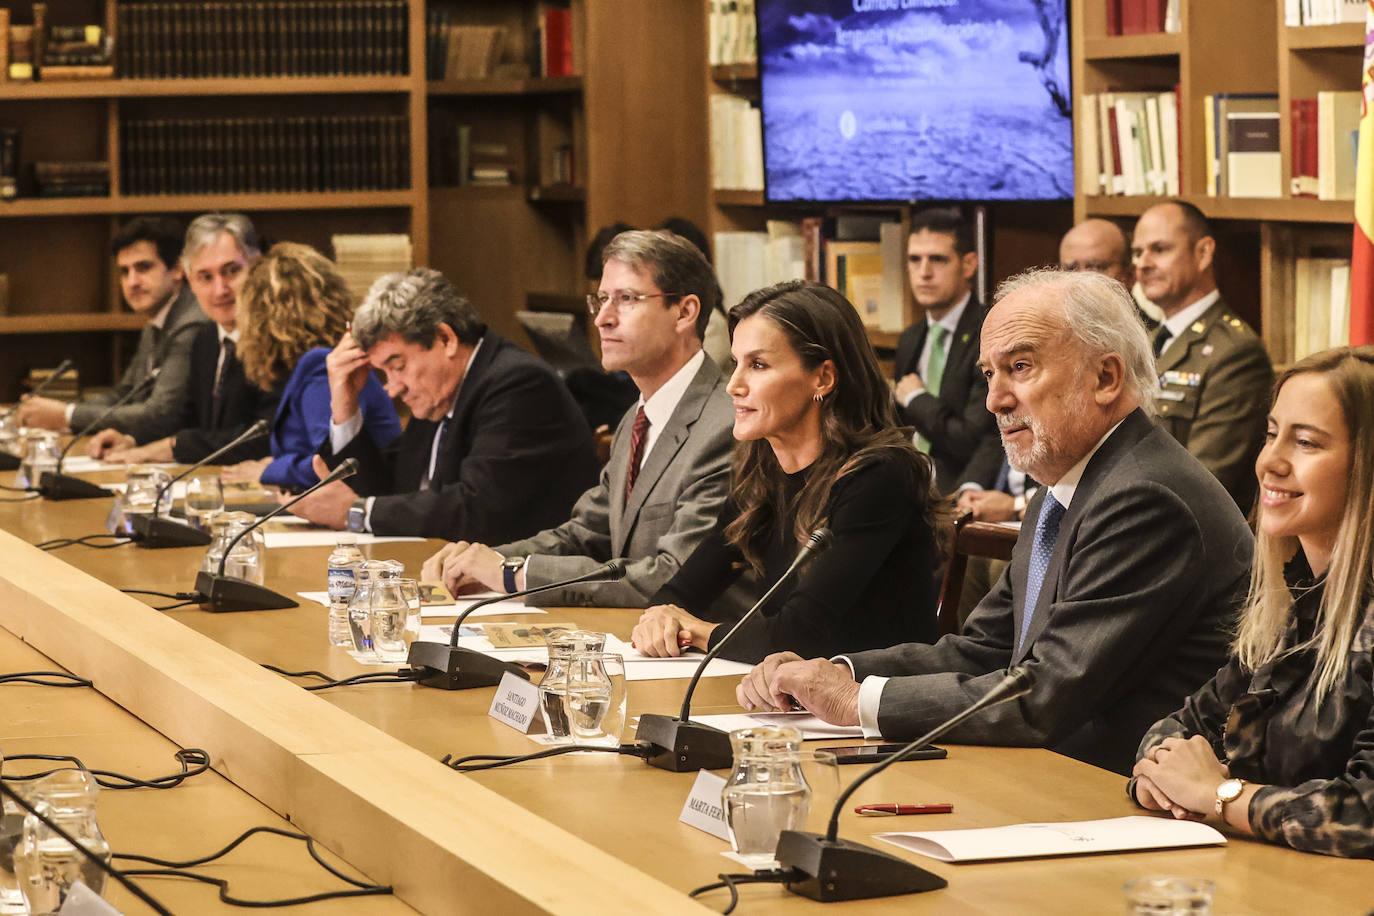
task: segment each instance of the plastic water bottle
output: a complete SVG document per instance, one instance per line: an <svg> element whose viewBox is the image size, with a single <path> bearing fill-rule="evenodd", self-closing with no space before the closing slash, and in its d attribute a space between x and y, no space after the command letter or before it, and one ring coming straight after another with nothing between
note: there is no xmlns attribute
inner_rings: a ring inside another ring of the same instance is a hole
<svg viewBox="0 0 1374 916"><path fill-rule="evenodd" d="M350 628L348 606L355 590L356 571L365 560L357 544L357 537L353 534L341 534L335 549L328 558L327 567L329 604L328 637L331 646L351 648L353 644Z"/></svg>

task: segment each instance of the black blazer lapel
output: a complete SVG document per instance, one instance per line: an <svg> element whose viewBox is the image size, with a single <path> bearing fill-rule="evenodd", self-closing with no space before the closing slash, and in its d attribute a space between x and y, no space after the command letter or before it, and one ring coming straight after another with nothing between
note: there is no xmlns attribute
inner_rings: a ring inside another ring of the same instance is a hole
<svg viewBox="0 0 1374 916"><path fill-rule="evenodd" d="M962 313L947 351L946 363L941 379L941 396L947 393L961 392L957 401L962 402L969 385L968 378L977 357L976 349L983 307L977 300L970 298Z"/></svg>

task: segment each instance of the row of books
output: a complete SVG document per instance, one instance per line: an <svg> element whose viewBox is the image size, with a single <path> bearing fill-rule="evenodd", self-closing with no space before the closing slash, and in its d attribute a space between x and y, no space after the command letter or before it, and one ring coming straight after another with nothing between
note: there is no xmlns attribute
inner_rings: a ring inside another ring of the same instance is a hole
<svg viewBox="0 0 1374 916"><path fill-rule="evenodd" d="M1111 36L1156 33L1179 33L1181 29L1180 0L1106 0L1106 33Z"/></svg>
<svg viewBox="0 0 1374 916"><path fill-rule="evenodd" d="M1281 163L1278 97L1268 93L1219 93L1204 96L1204 134L1206 173L1206 191L1209 196L1261 198L1277 198L1282 196Z"/></svg>
<svg viewBox="0 0 1374 916"><path fill-rule="evenodd" d="M78 197L105 196L110 193L110 165L108 161L65 161L61 162L41 161L32 164L34 194L39 197Z"/></svg>
<svg viewBox="0 0 1374 916"><path fill-rule="evenodd" d="M714 66L753 63L757 62L757 25L755 15L755 0L708 0L708 17L709 65Z"/></svg>
<svg viewBox="0 0 1374 916"><path fill-rule="evenodd" d="M517 179L511 149L507 143L493 139L474 139L472 125L458 121L444 112L432 112L429 131L428 170L430 185L436 187L456 187L472 185L501 186L514 184ZM570 147L566 154L567 175L571 175L572 155ZM569 176L565 179L554 178L553 183L561 181L572 182ZM559 158L555 149L554 158Z"/></svg>
<svg viewBox="0 0 1374 916"><path fill-rule="evenodd" d="M121 187L126 195L383 190L409 188L409 120L403 116L306 117L124 120L120 125Z"/></svg>
<svg viewBox="0 0 1374 916"><path fill-rule="evenodd" d="M1368 9L1367 0L1284 0L1286 26L1301 26L1324 25L1344 23L1365 23Z"/></svg>
<svg viewBox="0 0 1374 916"><path fill-rule="evenodd" d="M429 8L426 13L426 78L430 80L488 78L494 74L502 56L507 30L500 26L470 25L457 25L450 23L452 13L444 8Z"/></svg>
<svg viewBox="0 0 1374 916"><path fill-rule="evenodd" d="M1351 282L1351 261L1346 257L1296 257L1294 264L1294 300L1293 359L1297 360L1316 352L1348 343Z"/></svg>
<svg viewBox="0 0 1374 916"><path fill-rule="evenodd" d="M799 224L781 220L768 220L765 232L731 231L715 232L713 240L714 262L726 303L733 304L755 289L785 280L806 279L803 233Z"/></svg>
<svg viewBox="0 0 1374 916"><path fill-rule="evenodd" d="M408 70L407 58L409 9L405 0L275 0L268 2L225 0L218 2L118 2L116 24L119 76L129 78L190 78L225 77L404 75Z"/></svg>
<svg viewBox="0 0 1374 916"><path fill-rule="evenodd" d="M1290 114L1292 161L1290 195L1296 197L1314 197L1325 200L1353 200L1356 193L1356 163L1359 140L1359 123L1361 115L1361 92L1328 91L1319 93L1315 98L1292 99Z"/></svg>
<svg viewBox="0 0 1374 916"><path fill-rule="evenodd" d="M742 97L720 93L710 96L710 125L713 188L724 189L764 190L764 177L761 111L756 103Z"/></svg>
<svg viewBox="0 0 1374 916"><path fill-rule="evenodd" d="M1104 92L1083 95L1079 119L1079 184L1086 195L1177 195L1181 193L1178 99L1176 90L1163 92Z"/></svg>

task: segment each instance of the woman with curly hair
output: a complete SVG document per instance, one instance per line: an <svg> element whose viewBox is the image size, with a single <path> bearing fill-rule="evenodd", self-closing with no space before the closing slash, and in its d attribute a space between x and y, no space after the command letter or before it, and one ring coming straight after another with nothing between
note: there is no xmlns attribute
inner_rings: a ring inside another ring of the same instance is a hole
<svg viewBox="0 0 1374 916"><path fill-rule="evenodd" d="M226 482L256 482L286 490L302 490L319 480L311 465L314 454L329 435L330 395L325 358L345 332L354 310L346 285L333 263L307 244L279 243L252 266L238 295L239 356L248 382L268 391L288 376L271 432L271 458L231 466L223 472ZM395 408L378 379L371 376L360 397L365 427L381 445L394 440L401 431Z"/></svg>
<svg viewBox="0 0 1374 916"><path fill-rule="evenodd" d="M735 368L727 389L734 403L736 444L730 498L714 530L658 593L633 630L635 647L650 656L677 656L684 647L710 648L731 628L711 606L746 566L757 575L761 593L776 583L815 528L831 529L834 544L815 558L730 640L722 656L754 663L771 653L790 649L809 658L936 638L934 572L940 551L937 542L946 510L935 492L931 464L897 425L894 401L854 307L840 293L820 284L792 281L757 290L729 311Z"/></svg>
<svg viewBox="0 0 1374 916"><path fill-rule="evenodd" d="M1296 849L1338 856L1374 858L1374 526L1374 347L1335 348L1300 360L1279 378L1264 445L1255 464L1259 485L1256 544L1249 596L1242 611L1229 662L1177 712L1155 724L1142 741L1129 792L1139 805L1189 819L1212 817L1238 831Z"/></svg>

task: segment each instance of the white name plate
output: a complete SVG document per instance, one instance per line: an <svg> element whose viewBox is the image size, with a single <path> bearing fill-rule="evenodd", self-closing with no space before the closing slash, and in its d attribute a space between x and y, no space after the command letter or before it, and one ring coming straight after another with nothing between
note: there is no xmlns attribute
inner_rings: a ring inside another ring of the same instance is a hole
<svg viewBox="0 0 1374 916"><path fill-rule="evenodd" d="M701 770L684 805L679 819L683 823L708 833L729 843L729 836L722 799L722 791L726 784L726 778L706 770Z"/></svg>
<svg viewBox="0 0 1374 916"><path fill-rule="evenodd" d="M488 714L498 721L526 735L539 734L544 731L543 717L539 709L539 691L536 685L510 672L506 672L498 686Z"/></svg>

